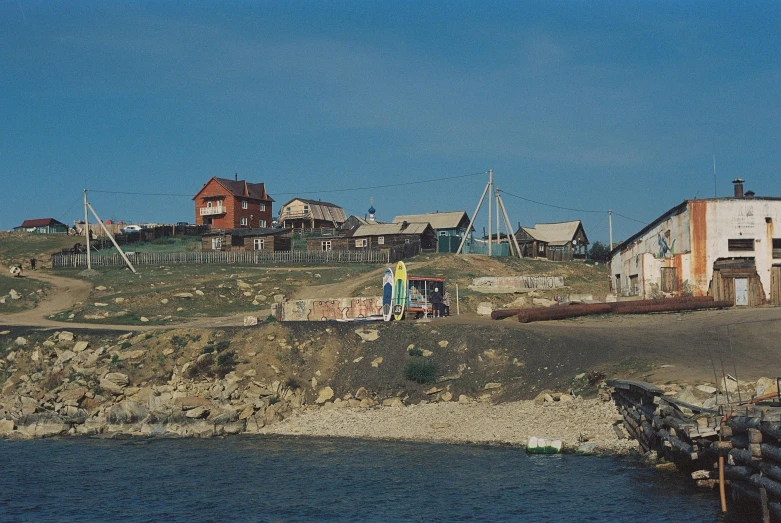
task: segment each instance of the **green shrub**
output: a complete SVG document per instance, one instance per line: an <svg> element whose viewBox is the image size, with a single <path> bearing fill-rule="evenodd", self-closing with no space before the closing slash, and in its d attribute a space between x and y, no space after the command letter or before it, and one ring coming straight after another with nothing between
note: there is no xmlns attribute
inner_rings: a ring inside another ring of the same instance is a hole
<svg viewBox="0 0 781 523"><path fill-rule="evenodd" d="M415 359L407 363L404 370L404 377L408 380L422 384L431 383L435 380L436 370L436 365L433 361L429 360Z"/></svg>
<svg viewBox="0 0 781 523"><path fill-rule="evenodd" d="M214 352L215 351L215 347L212 345L207 345L203 347L202 352L204 354L210 354Z"/></svg>
<svg viewBox="0 0 781 523"><path fill-rule="evenodd" d="M216 372L219 377L223 379L225 375L234 370L236 365L237 365L236 354L234 351L227 351L229 352L224 352L218 355L217 360L217 368Z"/></svg>
<svg viewBox="0 0 781 523"><path fill-rule="evenodd" d="M409 348L408 354L411 356L415 356L419 357L423 355L423 353L421 349L415 348L411 348L410 350Z"/></svg>
<svg viewBox="0 0 781 523"><path fill-rule="evenodd" d="M173 346L178 349L183 349L188 345L189 341L188 337L177 335L173 335L170 341Z"/></svg>
<svg viewBox="0 0 781 523"><path fill-rule="evenodd" d="M219 353L224 351L230 347L231 342L228 340L220 340L215 346L217 352Z"/></svg>
<svg viewBox="0 0 781 523"><path fill-rule="evenodd" d="M120 346L120 349L124 350L132 346L132 343L128 341L124 341Z"/></svg>

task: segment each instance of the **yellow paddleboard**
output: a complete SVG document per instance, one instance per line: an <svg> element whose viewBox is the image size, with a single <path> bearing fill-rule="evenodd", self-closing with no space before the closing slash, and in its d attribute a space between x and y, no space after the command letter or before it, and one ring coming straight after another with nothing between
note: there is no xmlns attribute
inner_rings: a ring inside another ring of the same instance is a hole
<svg viewBox="0 0 781 523"><path fill-rule="evenodd" d="M395 272L392 305L392 310L395 320L401 320L403 317L407 299L407 274L405 265L401 260L397 264Z"/></svg>

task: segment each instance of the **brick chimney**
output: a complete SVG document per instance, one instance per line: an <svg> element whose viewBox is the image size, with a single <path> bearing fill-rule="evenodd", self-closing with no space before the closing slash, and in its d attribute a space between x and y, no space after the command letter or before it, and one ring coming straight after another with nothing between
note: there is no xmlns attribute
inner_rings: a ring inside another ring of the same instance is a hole
<svg viewBox="0 0 781 523"><path fill-rule="evenodd" d="M744 198L743 186L744 180L740 178L735 178L732 182L734 185L734 197L737 198Z"/></svg>

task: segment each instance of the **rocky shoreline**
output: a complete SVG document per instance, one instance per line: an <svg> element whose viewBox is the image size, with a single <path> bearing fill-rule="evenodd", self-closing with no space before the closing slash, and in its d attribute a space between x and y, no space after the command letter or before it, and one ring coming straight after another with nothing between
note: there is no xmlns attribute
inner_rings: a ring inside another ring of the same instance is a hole
<svg viewBox="0 0 781 523"><path fill-rule="evenodd" d="M601 399L584 399L566 394L541 394L537 400L493 403L491 394L499 384L489 384L484 391L473 397L451 394L447 386L435 386L426 392L428 399L414 403L404 395L379 394L362 387L336 395L330 386L288 377L272 363L266 375L236 361L242 355L219 356L231 353L227 339L200 340L196 346L182 349L199 336L168 334L164 346L149 347L158 341L147 334L135 335L131 333L103 340L111 344L92 348L91 341L62 330L40 340L16 337L13 350L4 352L0 368L6 377L0 391L0 439L26 439L62 436L137 437L216 437L239 434L270 434L490 444L525 445L530 436L562 440L565 450L607 453L625 453L635 448L634 442L625 438L615 424L620 418L614 406L604 395ZM162 365L147 376L163 374L167 379L146 380L139 374L150 364ZM162 369L165 357L171 364ZM370 363L379 366L380 357Z"/></svg>

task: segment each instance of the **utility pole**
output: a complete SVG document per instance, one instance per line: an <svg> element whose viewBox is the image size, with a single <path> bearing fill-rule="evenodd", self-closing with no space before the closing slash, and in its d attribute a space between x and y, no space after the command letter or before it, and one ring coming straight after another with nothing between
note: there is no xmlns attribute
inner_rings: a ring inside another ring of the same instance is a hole
<svg viewBox="0 0 781 523"><path fill-rule="evenodd" d="M84 217L85 233L87 252L87 264L88 270L91 270L91 254L90 235L88 217L88 213L87 192L86 187L83 192L84 206Z"/></svg>
<svg viewBox="0 0 781 523"><path fill-rule="evenodd" d="M609 233L610 251L612 251L613 247L613 238L612 217L612 210L608 210L609 216Z"/></svg>
<svg viewBox="0 0 781 523"><path fill-rule="evenodd" d="M520 258L522 258L522 254L518 243L514 233L504 204L499 193L499 189L496 190L497 198L497 207L500 208L503 214L505 226L509 239L509 243L511 254L514 246L515 250L515 254Z"/></svg>
<svg viewBox="0 0 781 523"><path fill-rule="evenodd" d="M474 223L488 191L492 184L492 171L489 169L489 181L486 185L480 199L470 220L469 224L460 244L456 254L461 254L465 243L472 229ZM489 210L489 227L490 229L491 218L491 214ZM489 193L489 206L492 197ZM489 244L489 250L490 248L490 242Z"/></svg>
<svg viewBox="0 0 781 523"><path fill-rule="evenodd" d="M492 228L491 224L492 216L493 184L492 179L492 169L489 169L489 177L488 188L489 192L488 209L488 252L489 258L492 254Z"/></svg>

